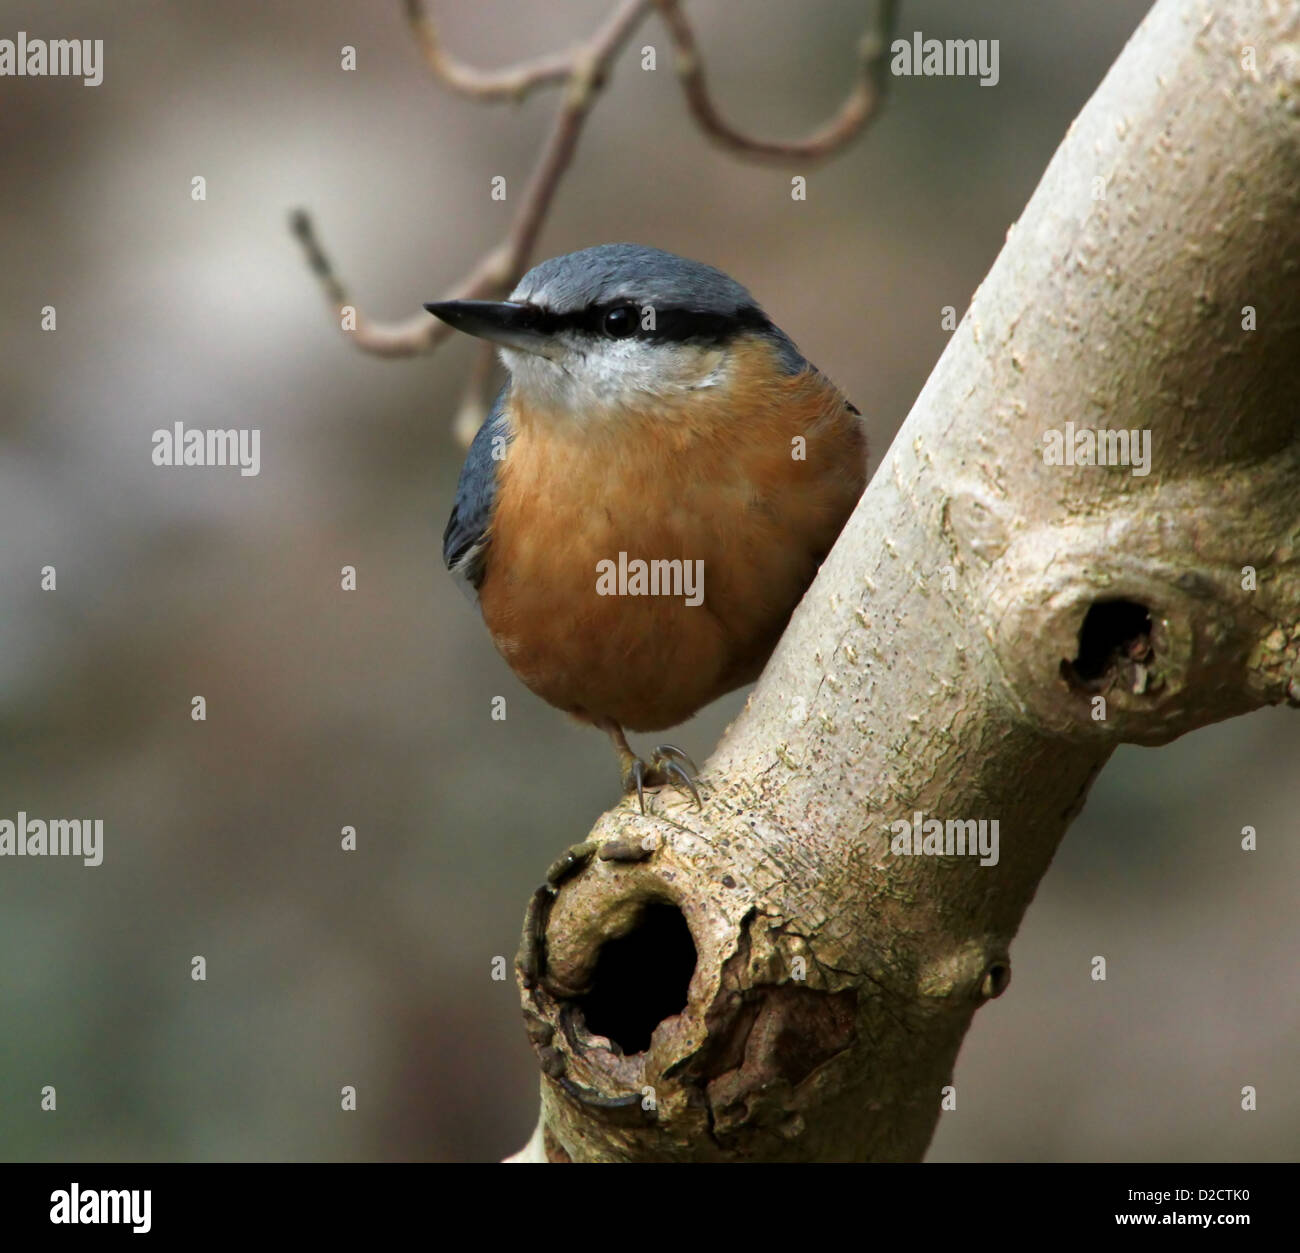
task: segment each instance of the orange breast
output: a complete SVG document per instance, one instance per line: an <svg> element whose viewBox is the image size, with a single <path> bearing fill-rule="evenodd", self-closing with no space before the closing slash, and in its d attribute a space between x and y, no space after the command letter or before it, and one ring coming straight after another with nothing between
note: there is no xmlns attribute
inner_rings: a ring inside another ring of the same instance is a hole
<svg viewBox="0 0 1300 1253"><path fill-rule="evenodd" d="M689 399L586 426L512 411L516 433L501 469L485 577L479 590L482 613L498 649L523 681L545 700L581 718L610 717L631 731L657 730L679 723L720 695L755 678L864 488L867 455L860 420L829 381L811 371L793 377L781 374L766 344L755 338L731 349L730 386L689 392ZM636 561L693 564L657 568L661 595L636 595ZM686 594L698 572L700 604L690 605Z"/></svg>

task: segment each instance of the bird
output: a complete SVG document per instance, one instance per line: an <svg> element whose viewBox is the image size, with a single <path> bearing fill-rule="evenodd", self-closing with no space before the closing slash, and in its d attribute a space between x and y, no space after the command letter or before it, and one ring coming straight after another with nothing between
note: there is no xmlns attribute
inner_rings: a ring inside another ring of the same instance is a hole
<svg viewBox="0 0 1300 1253"><path fill-rule="evenodd" d="M425 310L457 330L496 344L508 377L469 448L443 538L444 563L477 604L497 650L524 684L545 701L609 735L618 756L621 786L645 808L645 789L671 785L700 799L695 765L679 747L662 743L646 762L629 745L626 732L656 732L678 725L723 694L755 681L863 492L867 478L867 445L861 413L767 316L744 286L716 267L644 245L611 242L548 259L525 273L506 300L454 299L425 304Z"/></svg>

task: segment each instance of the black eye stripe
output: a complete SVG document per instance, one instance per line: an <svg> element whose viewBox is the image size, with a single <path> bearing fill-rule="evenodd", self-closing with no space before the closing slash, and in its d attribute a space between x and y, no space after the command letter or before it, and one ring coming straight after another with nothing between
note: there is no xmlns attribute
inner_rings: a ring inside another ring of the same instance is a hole
<svg viewBox="0 0 1300 1253"><path fill-rule="evenodd" d="M613 309L628 308L634 318L634 330L626 337L652 342L725 342L743 331L769 329L771 324L764 314L754 306L746 306L729 315L680 306L664 307L638 304L634 301L624 300L589 306L583 309L560 314L541 309L536 310L534 325L538 330L548 333L570 330L606 338L605 318ZM646 329L643 324L650 309L654 312L654 329Z"/></svg>

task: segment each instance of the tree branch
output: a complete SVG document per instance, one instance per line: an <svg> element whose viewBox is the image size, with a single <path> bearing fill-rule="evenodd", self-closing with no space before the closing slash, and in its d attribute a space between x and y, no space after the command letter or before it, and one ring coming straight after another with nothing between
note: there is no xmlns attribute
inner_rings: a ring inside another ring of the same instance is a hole
<svg viewBox="0 0 1300 1253"><path fill-rule="evenodd" d="M536 88L563 82L571 75L579 49L543 57L496 72L484 72L458 61L443 48L435 23L422 0L406 0L407 17L422 55L431 72L448 87L465 95L482 99L508 99L518 102Z"/></svg>
<svg viewBox="0 0 1300 1253"><path fill-rule="evenodd" d="M559 1160L914 1160L927 1150L961 1042L977 1007L1006 990L1012 939L1061 838L1116 745L1157 744L1216 720L1300 696L1300 283L1300 88L1290 51L1300 39L1300 7L1231 0L1206 6L1159 0L1062 144L739 718L706 767L704 812L663 793L645 818L626 802L602 818L589 837L600 854L534 900L519 972L524 1012L542 1071L541 1128L520 1158ZM1066 426L1150 434L1149 475L1125 465L1054 464L1046 454ZM907 855L897 840L918 815L923 822L999 824L996 865L969 854Z"/></svg>
<svg viewBox="0 0 1300 1253"><path fill-rule="evenodd" d="M561 178L571 162L585 121L606 81L611 62L657 0L625 0L590 38L562 54L554 54L494 72L484 72L459 62L444 49L436 24L422 0L404 0L407 18L423 58L433 74L450 89L480 100L522 99L533 90L563 84L566 88L551 130L504 241L488 253L443 299L497 299L512 290L526 269ZM776 157L821 158L847 143L873 115L883 92L884 33L892 24L898 0L879 0L878 21L861 41L862 77L835 118L806 141L784 144L752 139L721 122L707 94L691 28L676 3L659 5L678 52L679 73L694 117L711 137L743 154ZM327 257L308 212L299 209L291 215L291 228L336 317L357 348L376 356L394 358L426 354L450 337L451 327L420 312L400 323L377 323L355 304ZM454 424L459 441L469 444L473 415L486 415L491 370L479 354Z"/></svg>
<svg viewBox="0 0 1300 1253"><path fill-rule="evenodd" d="M885 55L897 17L898 0L877 0L875 15L858 44L859 76L836 114L805 139L790 141L769 140L751 136L726 122L717 111L706 85L703 62L690 24L680 6L679 0L654 0L676 51L677 71L692 117L706 136L721 147L742 156L783 160L797 159L812 160L825 159L852 140L874 116L882 100L889 75L885 73Z"/></svg>
<svg viewBox="0 0 1300 1253"><path fill-rule="evenodd" d="M434 69L456 89L485 97L516 94L559 79L568 84L550 135L524 193L506 240L486 255L443 299L499 298L512 289L522 275L560 178L570 162L582 126L607 75L608 66L650 7L652 0L626 0L592 37L561 58L485 76L454 66L441 52L434 24L418 0L406 0L408 14L425 55ZM325 255L308 214L299 209L290 221L336 315L342 318L347 305L355 309L355 328L348 332L355 346L381 357L406 357L430 352L449 337L452 328L422 312L399 324L377 324L354 305Z"/></svg>

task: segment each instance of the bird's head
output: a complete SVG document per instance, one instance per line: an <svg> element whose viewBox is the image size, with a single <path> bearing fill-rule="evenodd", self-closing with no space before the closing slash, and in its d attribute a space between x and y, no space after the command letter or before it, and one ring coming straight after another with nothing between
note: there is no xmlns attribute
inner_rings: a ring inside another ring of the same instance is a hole
<svg viewBox="0 0 1300 1253"><path fill-rule="evenodd" d="M758 336L769 341L778 367L792 372L803 362L790 340L770 322L744 287L718 269L653 248L630 244L605 244L551 259L528 271L506 301L454 300L424 305L429 312L459 330L499 344L502 360L510 372L515 402L527 410L583 424L613 421L650 410L660 415L671 412L705 389L726 389L731 383L733 348Z"/></svg>

